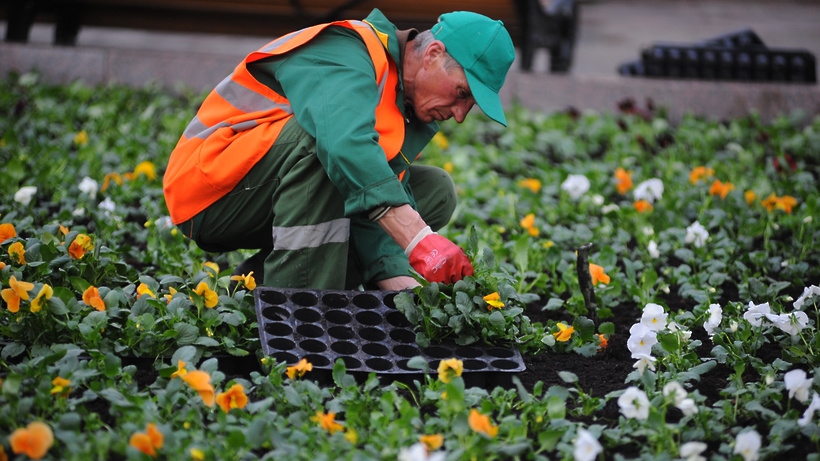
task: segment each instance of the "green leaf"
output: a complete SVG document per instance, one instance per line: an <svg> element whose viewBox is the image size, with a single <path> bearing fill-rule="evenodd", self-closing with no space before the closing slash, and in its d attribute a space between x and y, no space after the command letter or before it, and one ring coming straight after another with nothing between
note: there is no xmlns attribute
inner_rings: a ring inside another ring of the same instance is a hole
<svg viewBox="0 0 820 461"><path fill-rule="evenodd" d="M503 314L499 311L495 309L488 319L493 328L495 328L503 332L506 326L506 320Z"/></svg>
<svg viewBox="0 0 820 461"><path fill-rule="evenodd" d="M680 339L678 335L674 333L658 332L657 337L664 350L668 352L673 353L680 350L681 346Z"/></svg>
<svg viewBox="0 0 820 461"><path fill-rule="evenodd" d="M550 420L557 419L562 419L566 417L567 408L565 399L555 395L552 395L546 398L547 408L547 415ZM575 382L573 381L565 381L566 382Z"/></svg>
<svg viewBox="0 0 820 461"><path fill-rule="evenodd" d="M187 323L179 322L174 324L174 329L178 334L176 338L177 344L181 345L185 345L192 344L196 341L199 336L199 331L197 327Z"/></svg>
<svg viewBox="0 0 820 461"><path fill-rule="evenodd" d="M216 340L210 337L204 336L199 336L194 343L196 345L216 348L221 344Z"/></svg>
<svg viewBox="0 0 820 461"><path fill-rule="evenodd" d="M558 374L559 376L564 382L569 383L574 383L578 382L578 378L577 375L571 372L567 371L559 371Z"/></svg>
<svg viewBox="0 0 820 461"><path fill-rule="evenodd" d="M8 360L10 358L16 357L26 351L26 347L25 344L18 342L10 342L4 346L0 355L4 360Z"/></svg>
<svg viewBox="0 0 820 461"><path fill-rule="evenodd" d="M116 389L111 387L107 387L98 393L113 405L117 407L126 408L134 406L125 396Z"/></svg>
<svg viewBox="0 0 820 461"><path fill-rule="evenodd" d="M421 371L426 374L429 370L429 364L427 360L423 357L419 356L415 356L410 358L407 363L407 367L411 369L416 369Z"/></svg>
<svg viewBox="0 0 820 461"><path fill-rule="evenodd" d="M582 316L577 316L574 321L572 325L575 330L585 342L592 340L595 333L595 327L594 322L586 317Z"/></svg>
<svg viewBox="0 0 820 461"><path fill-rule="evenodd" d="M543 310L548 310L552 311L560 309L564 304L564 300L560 298L550 298L546 304L542 309Z"/></svg>

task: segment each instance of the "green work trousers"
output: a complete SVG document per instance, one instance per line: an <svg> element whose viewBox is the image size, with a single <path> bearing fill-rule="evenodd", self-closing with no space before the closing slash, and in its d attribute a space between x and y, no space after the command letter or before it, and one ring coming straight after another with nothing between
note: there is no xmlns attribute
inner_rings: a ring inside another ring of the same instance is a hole
<svg viewBox="0 0 820 461"><path fill-rule="evenodd" d="M316 154L315 140L293 120L287 123L273 147L249 172L233 190L191 220L179 225L180 229L206 251L218 252L242 249L260 249L265 258L263 282L265 286L282 288L353 289L361 285L369 287L377 281L392 277L410 274L410 266L401 248L387 236L377 223L370 221L365 215L349 217L344 216L344 199L329 179ZM409 188L412 192L410 200L428 225L436 230L448 224L456 205L455 187L449 174L438 167L411 165L408 172Z"/></svg>

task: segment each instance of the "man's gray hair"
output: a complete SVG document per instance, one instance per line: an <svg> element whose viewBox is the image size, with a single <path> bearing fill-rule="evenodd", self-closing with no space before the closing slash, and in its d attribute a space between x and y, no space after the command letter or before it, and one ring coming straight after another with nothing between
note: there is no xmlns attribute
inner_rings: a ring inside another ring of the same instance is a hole
<svg viewBox="0 0 820 461"><path fill-rule="evenodd" d="M432 42L436 40L431 30L426 30L419 33L413 38L412 42L414 45L413 51L418 54L422 53ZM449 72L455 69L463 70L462 66L452 57L449 53L445 52L445 56L444 69Z"/></svg>

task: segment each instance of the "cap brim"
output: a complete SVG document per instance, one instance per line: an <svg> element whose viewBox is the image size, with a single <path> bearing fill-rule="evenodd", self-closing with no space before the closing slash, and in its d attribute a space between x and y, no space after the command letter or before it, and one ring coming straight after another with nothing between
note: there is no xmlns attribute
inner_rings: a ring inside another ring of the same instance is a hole
<svg viewBox="0 0 820 461"><path fill-rule="evenodd" d="M507 125L505 114L502 103L498 94L484 84L476 77L469 72L465 72L470 89L476 103L485 115L506 127Z"/></svg>

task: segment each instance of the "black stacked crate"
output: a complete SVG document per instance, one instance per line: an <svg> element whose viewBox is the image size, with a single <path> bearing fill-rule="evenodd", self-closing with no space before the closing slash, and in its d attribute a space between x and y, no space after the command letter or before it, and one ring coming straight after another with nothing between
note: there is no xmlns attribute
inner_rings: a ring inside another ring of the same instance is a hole
<svg viewBox="0 0 820 461"><path fill-rule="evenodd" d="M622 64L618 69L619 74L626 76L660 78L739 81L752 82L780 82L812 84L816 83L816 63L814 55L806 50L769 48L755 32L749 29L738 31L712 38L696 44L681 44L657 43L641 51L641 60Z"/></svg>

